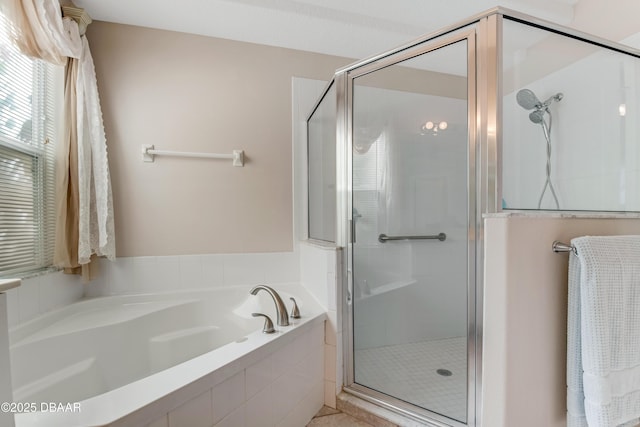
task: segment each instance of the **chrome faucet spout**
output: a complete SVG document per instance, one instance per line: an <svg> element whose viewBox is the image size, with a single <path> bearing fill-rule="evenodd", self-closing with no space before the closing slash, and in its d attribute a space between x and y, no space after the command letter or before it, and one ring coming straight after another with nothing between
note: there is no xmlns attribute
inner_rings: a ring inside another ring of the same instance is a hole
<svg viewBox="0 0 640 427"><path fill-rule="evenodd" d="M285 305L283 301L277 292L272 288L268 286L264 285L259 285L254 287L250 291L250 295L256 295L260 290L264 290L271 296L274 302L276 307L277 317L277 326L288 326L289 324L287 310Z"/></svg>

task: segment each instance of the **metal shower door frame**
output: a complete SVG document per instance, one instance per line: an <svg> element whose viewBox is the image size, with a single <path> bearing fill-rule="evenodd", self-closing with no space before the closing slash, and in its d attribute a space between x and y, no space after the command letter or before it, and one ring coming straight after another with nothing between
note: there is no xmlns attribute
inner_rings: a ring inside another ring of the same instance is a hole
<svg viewBox="0 0 640 427"><path fill-rule="evenodd" d="M476 426L479 416L481 383L482 283L482 212L486 212L488 204L495 206L495 198L487 194L490 187L500 181L486 179L486 172L496 172L494 168L480 165L481 161L486 165L497 165L497 157L490 161L483 156L496 156L496 122L497 112L484 116L479 116L480 102L497 108L497 65L488 68L489 56L496 62L499 19L495 12L452 27L386 53L337 71L335 77L337 92L337 183L338 196L337 211L337 245L344 248L342 261L343 305L342 316L345 391L428 425L444 427ZM350 240L352 219L352 157L353 79L460 41L467 41L468 179L467 185L468 207L468 223L467 332L467 424L462 423L436 413L418 407L355 383L354 376L352 281L351 268L353 260L353 247ZM493 79L493 83L479 87L477 83L481 79ZM488 127L494 128L493 138L483 138ZM493 188L494 196L498 192Z"/></svg>
<svg viewBox="0 0 640 427"><path fill-rule="evenodd" d="M482 389L482 360L484 265L484 238L483 215L502 212L502 146L503 88L502 27L505 19L538 28L640 58L639 50L554 23L501 7L497 7L384 53L337 70L334 77L337 98L336 149L337 172L336 245L342 248L342 273L339 279L338 294L345 302L339 306L337 323L344 336L341 341L344 364L344 391L432 426L462 426L481 427ZM469 153L468 170L469 232L468 259L469 265L468 288L468 396L467 423L463 424L415 407L354 383L353 360L353 308L349 301L352 285L349 271L352 261L352 247L350 241L352 214L352 123L352 100L353 78L465 38L468 42L468 111ZM469 31L464 35L459 32L464 29Z"/></svg>

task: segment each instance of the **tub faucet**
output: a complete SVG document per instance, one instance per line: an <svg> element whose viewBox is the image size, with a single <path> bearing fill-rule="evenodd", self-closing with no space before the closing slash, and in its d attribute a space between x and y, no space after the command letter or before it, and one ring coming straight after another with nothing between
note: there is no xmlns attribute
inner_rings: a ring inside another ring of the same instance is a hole
<svg viewBox="0 0 640 427"><path fill-rule="evenodd" d="M268 292L272 298L276 306L277 316L277 326L288 326L289 324L287 310L285 305L278 293L272 288L268 286L264 285L259 285L254 287L250 291L250 295L256 295L261 290Z"/></svg>

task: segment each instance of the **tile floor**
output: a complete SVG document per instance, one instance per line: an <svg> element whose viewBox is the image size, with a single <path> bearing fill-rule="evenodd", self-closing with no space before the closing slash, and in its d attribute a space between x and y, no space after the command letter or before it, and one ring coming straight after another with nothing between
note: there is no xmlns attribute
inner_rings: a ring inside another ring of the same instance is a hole
<svg viewBox="0 0 640 427"><path fill-rule="evenodd" d="M359 420L347 414L343 413L338 410L325 406L314 416L314 417L308 425L307 423L307 427L371 427L371 425L365 422Z"/></svg>
<svg viewBox="0 0 640 427"><path fill-rule="evenodd" d="M412 343L365 349L355 350L355 379L358 383L432 411L463 422L466 417L466 361L467 355L465 338L457 337L446 339ZM446 369L448 376L436 373L441 369Z"/></svg>

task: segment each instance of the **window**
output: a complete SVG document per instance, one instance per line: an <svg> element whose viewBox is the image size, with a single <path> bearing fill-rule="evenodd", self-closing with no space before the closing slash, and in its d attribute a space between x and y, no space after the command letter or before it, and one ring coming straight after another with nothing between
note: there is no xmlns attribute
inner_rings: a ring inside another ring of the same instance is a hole
<svg viewBox="0 0 640 427"><path fill-rule="evenodd" d="M336 105L335 85L331 85L307 121L308 141L308 227L309 238L331 242L335 242L336 237Z"/></svg>
<svg viewBox="0 0 640 427"><path fill-rule="evenodd" d="M54 145L57 135L60 107L56 105L61 87L61 69L23 56L6 36L4 15L0 14L0 276L13 275L45 268L52 264L55 232L54 165Z"/></svg>

